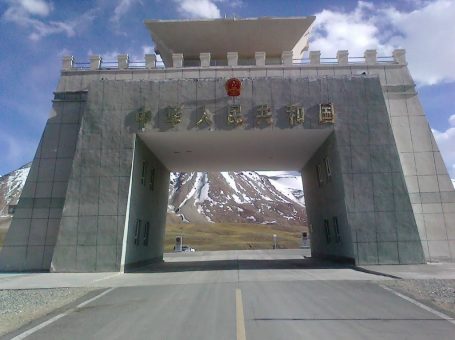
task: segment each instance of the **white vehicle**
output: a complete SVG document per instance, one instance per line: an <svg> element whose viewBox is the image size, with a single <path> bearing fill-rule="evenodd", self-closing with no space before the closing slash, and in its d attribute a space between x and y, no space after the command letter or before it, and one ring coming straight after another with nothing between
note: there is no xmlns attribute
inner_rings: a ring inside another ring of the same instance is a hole
<svg viewBox="0 0 455 340"><path fill-rule="evenodd" d="M187 245L183 245L182 248L182 252L194 252L197 251L193 248Z"/></svg>

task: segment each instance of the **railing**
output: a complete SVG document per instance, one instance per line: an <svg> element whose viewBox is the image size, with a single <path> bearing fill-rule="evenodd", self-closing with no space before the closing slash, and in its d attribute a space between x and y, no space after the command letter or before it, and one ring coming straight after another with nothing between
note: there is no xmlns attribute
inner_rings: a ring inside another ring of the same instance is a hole
<svg viewBox="0 0 455 340"><path fill-rule="evenodd" d="M393 56L384 56L380 57L377 57L377 63L395 63L395 60Z"/></svg>
<svg viewBox="0 0 455 340"><path fill-rule="evenodd" d="M73 65L72 69L77 70L89 70L90 68L90 63L88 62L74 62Z"/></svg>
<svg viewBox="0 0 455 340"><path fill-rule="evenodd" d="M310 54L310 58L292 59L292 64L289 58L285 63L276 58L270 59L265 58L265 66L294 65L342 65L344 66L366 64L370 65L379 64L400 64L405 63L405 54L404 50L395 50L393 56L384 56L376 57L375 52L371 53L362 57L348 57L346 52L342 57L329 58L325 57L321 58L317 51L315 55ZM119 61L104 61L101 57L92 59L93 63L89 62L74 62L73 57L65 57L63 70L119 70ZM162 69L167 68L162 60L157 60L153 57L152 61L148 60L143 61L137 60L123 60L121 69ZM249 59L239 58L236 63L235 67L240 66L256 67L258 62L253 58ZM195 59L190 59L186 60L182 59L179 65L185 67L200 67L202 61ZM228 60L209 60L210 67L224 67L228 66ZM261 64L264 65L264 59Z"/></svg>

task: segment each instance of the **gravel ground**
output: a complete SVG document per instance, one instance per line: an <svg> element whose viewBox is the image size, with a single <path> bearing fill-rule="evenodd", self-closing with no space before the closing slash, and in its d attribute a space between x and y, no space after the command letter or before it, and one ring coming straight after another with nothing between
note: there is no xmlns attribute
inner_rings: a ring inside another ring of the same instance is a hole
<svg viewBox="0 0 455 340"><path fill-rule="evenodd" d="M37 318L44 316L52 311L78 299L94 289L92 288L55 288L53 289L38 289L16 290L0 290L0 336L19 328L24 325Z"/></svg>
<svg viewBox="0 0 455 340"><path fill-rule="evenodd" d="M432 305L438 309L443 311L455 318L455 280L450 280L432 279L430 280L394 280L381 282L381 284L387 285L391 288L428 305Z"/></svg>

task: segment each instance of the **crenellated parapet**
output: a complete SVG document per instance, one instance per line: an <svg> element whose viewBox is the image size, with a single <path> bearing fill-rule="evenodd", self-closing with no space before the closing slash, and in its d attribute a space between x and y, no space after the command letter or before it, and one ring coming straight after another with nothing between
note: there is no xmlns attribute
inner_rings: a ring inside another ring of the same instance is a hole
<svg viewBox="0 0 455 340"><path fill-rule="evenodd" d="M232 67L238 68L247 67L276 67L281 65L285 67L294 66L308 66L310 67L322 65L342 66L361 65L371 66L380 64L399 65L406 65L406 53L404 49L397 49L393 51L392 56L384 57L377 57L377 50L366 50L363 57L349 57L349 51L345 50L339 50L335 58L321 58L321 51L309 51L308 58L297 59L293 58L293 51L283 51L280 58L268 58L266 52L260 51L255 52L254 56L247 58L241 56L235 51L227 52L225 59L213 59L211 53L207 52L200 53L199 60L195 61L194 59L186 60L183 53L172 53L172 65L166 67L163 62L158 59L156 54L146 54L143 61L131 61L128 54L122 54L117 56L117 62L110 61L105 65L101 56L95 55L89 56L89 63L80 63L76 62L73 56L63 56L62 71L101 70L158 69L199 68L209 68Z"/></svg>

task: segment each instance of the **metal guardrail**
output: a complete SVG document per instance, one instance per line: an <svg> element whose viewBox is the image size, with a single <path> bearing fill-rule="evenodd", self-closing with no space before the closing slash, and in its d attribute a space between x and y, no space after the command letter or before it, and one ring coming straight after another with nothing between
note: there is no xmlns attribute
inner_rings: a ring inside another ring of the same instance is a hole
<svg viewBox="0 0 455 340"><path fill-rule="evenodd" d="M101 70L118 70L118 61L102 61L100 67ZM74 62L72 66L72 70L90 70L91 66L90 62ZM129 61L128 65L128 69L146 69L147 67L145 61ZM377 57L376 62L379 64L397 64L393 56L383 56L381 57ZM359 64L366 64L365 57L348 57L348 65ZM320 58L320 65L337 65L339 63L337 58ZM301 59L292 59L292 65L303 65L310 64L310 58L303 58ZM227 66L227 60L212 60L209 66L218 66L220 67ZM255 62L253 58L252 60L239 60L238 66L255 66ZM200 66L199 62L191 61L191 63L184 63L184 67L198 67ZM166 68L163 61L156 61L155 68L160 69ZM266 66L281 65L276 63L270 62L268 64L266 59Z"/></svg>

